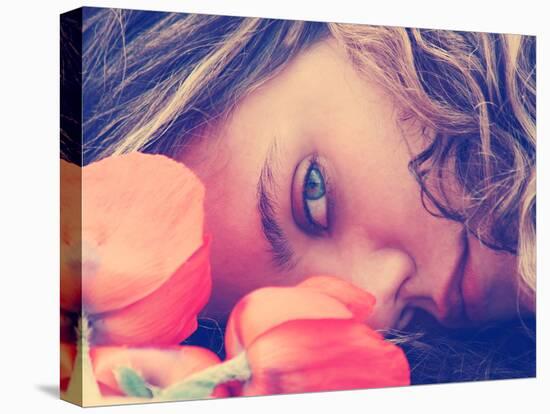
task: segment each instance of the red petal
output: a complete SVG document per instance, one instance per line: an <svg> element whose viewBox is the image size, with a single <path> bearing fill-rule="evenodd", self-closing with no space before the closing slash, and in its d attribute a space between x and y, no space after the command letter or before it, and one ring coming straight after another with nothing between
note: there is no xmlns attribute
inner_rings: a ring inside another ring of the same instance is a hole
<svg viewBox="0 0 550 414"><path fill-rule="evenodd" d="M169 280L150 295L123 309L97 316L97 320L92 317L92 344L99 345L122 344L132 346L138 346L157 345L162 346L178 344L194 332L197 326L197 315L207 302L211 291L211 283L209 257L210 238L205 236L205 244L185 263L179 268Z"/></svg>
<svg viewBox="0 0 550 414"><path fill-rule="evenodd" d="M60 347L60 390L65 391L68 385L73 370L75 357L76 357L76 345L72 344L61 342Z"/></svg>
<svg viewBox="0 0 550 414"><path fill-rule="evenodd" d="M277 326L257 338L247 349L247 356L252 369L252 377L244 389L244 395L261 395L370 388L410 385L409 365L403 351L361 323L349 320L327 319L325 320L293 320Z"/></svg>
<svg viewBox="0 0 550 414"><path fill-rule="evenodd" d="M184 165L162 155L150 155L136 152L130 154L109 157L82 168L82 257L78 257L80 245L68 243L62 250L67 252L62 268L62 284L68 279L77 283L82 276L82 302L88 314L100 313L125 307L152 293L167 281L181 265L201 246L203 239L203 207L204 189L199 179ZM75 311L74 300L67 299L61 304Z"/></svg>
<svg viewBox="0 0 550 414"><path fill-rule="evenodd" d="M266 331L277 325L292 319L353 318L353 315L344 304L324 294L308 289L300 289L292 287L269 287L256 290L241 299L230 315L226 329L225 345L228 358L232 358L244 349L257 337Z"/></svg>
<svg viewBox="0 0 550 414"><path fill-rule="evenodd" d="M373 311L376 301L375 297L368 292L340 278L332 276L315 276L307 279L296 286L298 287L311 289L317 292L325 294L345 304L356 317L359 321L366 321Z"/></svg>
<svg viewBox="0 0 550 414"><path fill-rule="evenodd" d="M61 307L70 310L79 310L80 308L82 287L80 266L74 266L72 263L80 261L82 241L81 226L82 200L82 169L77 165L61 160L60 165L60 256L61 259L60 278L61 295L60 298Z"/></svg>

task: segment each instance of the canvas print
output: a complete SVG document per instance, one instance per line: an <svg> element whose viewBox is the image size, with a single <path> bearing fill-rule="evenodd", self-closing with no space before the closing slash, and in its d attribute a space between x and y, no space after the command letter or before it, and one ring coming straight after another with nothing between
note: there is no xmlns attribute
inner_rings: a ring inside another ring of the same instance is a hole
<svg viewBox="0 0 550 414"><path fill-rule="evenodd" d="M61 15L60 270L60 395L64 400L85 406L239 397L536 377L536 40L534 36L386 26L84 7Z"/></svg>

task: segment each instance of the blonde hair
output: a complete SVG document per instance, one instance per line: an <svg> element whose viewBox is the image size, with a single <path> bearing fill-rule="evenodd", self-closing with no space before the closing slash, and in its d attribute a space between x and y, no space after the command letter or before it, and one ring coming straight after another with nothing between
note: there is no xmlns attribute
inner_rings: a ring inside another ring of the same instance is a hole
<svg viewBox="0 0 550 414"><path fill-rule="evenodd" d="M422 125L427 141L426 149L412 159L410 169L420 184L425 207L433 213L460 222L481 241L492 248L517 255L524 291L534 310L535 290L535 140L535 39L529 36L368 26L363 25L308 22L87 8L85 12L82 49L84 106L83 111L83 164L110 155L140 150L175 155L191 143L196 131L228 115L242 97L276 74L298 53L326 36L334 36L347 48L351 60L360 72L383 87L393 98L400 109L403 121L414 119ZM459 202L448 183L449 172L459 182L461 190Z"/></svg>

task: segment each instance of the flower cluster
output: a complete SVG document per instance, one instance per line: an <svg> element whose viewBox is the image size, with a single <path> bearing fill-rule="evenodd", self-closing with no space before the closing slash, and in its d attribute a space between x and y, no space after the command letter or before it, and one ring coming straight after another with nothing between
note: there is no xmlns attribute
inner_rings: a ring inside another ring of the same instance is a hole
<svg viewBox="0 0 550 414"><path fill-rule="evenodd" d="M82 168L61 160L62 191L61 196L61 349L60 390L68 395L81 393L82 404L92 405L250 395L258 395L408 385L410 380L409 366L402 350L368 327L366 321L376 302L372 295L338 278L327 276L311 277L293 287L267 287L256 290L241 299L230 314L225 334L226 361L222 361L211 351L203 347L179 345L197 329L197 316L210 297L211 287L209 256L210 237L204 233L204 187L198 178L182 164L163 156L134 153L104 159Z"/></svg>

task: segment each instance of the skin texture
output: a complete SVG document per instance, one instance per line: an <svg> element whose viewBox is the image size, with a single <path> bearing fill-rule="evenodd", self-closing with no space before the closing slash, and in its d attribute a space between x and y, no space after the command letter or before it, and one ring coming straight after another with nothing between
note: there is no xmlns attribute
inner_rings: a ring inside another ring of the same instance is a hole
<svg viewBox="0 0 550 414"><path fill-rule="evenodd" d="M399 123L399 113L389 96L354 70L342 47L332 39L317 44L294 60L285 70L259 87L238 103L230 118L205 129L200 137L178 157L205 182L206 229L212 236L213 297L203 314L223 320L237 300L251 290L268 285L294 285L310 275L328 274L340 277L372 293L377 301L370 323L376 329L401 327L412 314L405 309L423 308L447 326L469 325L493 319L508 318L516 313L515 258L486 249L464 232L462 225L430 215L421 203L420 188L408 169L408 161L425 145L418 125ZM258 207L258 181L267 156L273 161L272 172L275 216L294 253L290 264L279 266L273 261L270 245L263 234ZM299 225L305 221L302 193L305 172L302 161L316 153L329 189L327 229L310 235Z"/></svg>

